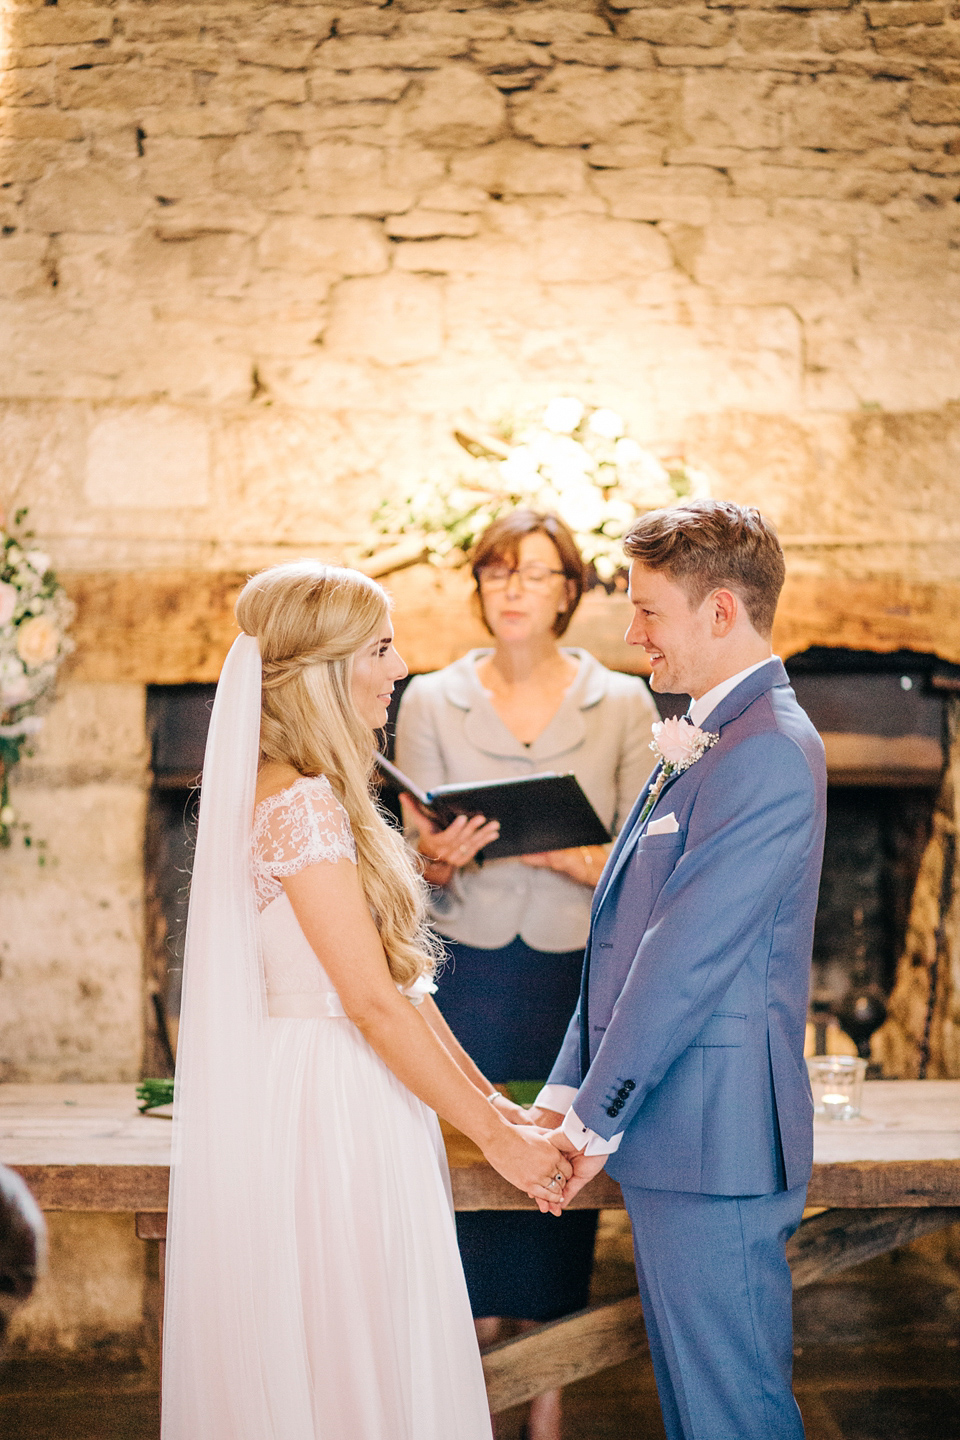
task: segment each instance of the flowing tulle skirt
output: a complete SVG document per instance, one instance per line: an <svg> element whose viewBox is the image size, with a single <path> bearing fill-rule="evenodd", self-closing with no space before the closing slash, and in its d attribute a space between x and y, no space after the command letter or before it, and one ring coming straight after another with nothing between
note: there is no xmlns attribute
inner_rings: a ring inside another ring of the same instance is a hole
<svg viewBox="0 0 960 1440"><path fill-rule="evenodd" d="M301 1331L317 1440L489 1440L491 1431L482 1372L456 1238L446 1159L436 1116L395 1077L347 1018L269 1020L271 1146L279 1187L293 1211L281 1232L289 1234L297 1252L284 1258L299 1273Z"/></svg>
<svg viewBox="0 0 960 1440"><path fill-rule="evenodd" d="M168 1254L168 1285L177 1265L200 1278L183 1303L168 1308L165 1334L163 1440L491 1440L491 1427L480 1358L457 1244L447 1165L436 1116L401 1084L347 1018L267 1019L260 1036L264 1048L251 1060L265 1080L266 1145L248 1189L256 1191L257 1223L241 1255L219 1242L230 1229L229 1207L211 1233L184 1225Z"/></svg>

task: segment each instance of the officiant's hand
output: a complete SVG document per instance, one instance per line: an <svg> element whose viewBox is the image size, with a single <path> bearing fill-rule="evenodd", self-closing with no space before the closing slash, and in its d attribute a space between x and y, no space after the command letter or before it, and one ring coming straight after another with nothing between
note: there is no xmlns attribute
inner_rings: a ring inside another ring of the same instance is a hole
<svg viewBox="0 0 960 1440"><path fill-rule="evenodd" d="M523 863L533 868L547 868L566 875L579 883L592 887L596 885L607 859L609 846L595 845L532 853L520 857Z"/></svg>
<svg viewBox="0 0 960 1440"><path fill-rule="evenodd" d="M499 820L486 821L484 816L459 817L448 827L441 830L434 820L420 809L409 795L403 793L399 797L404 819L404 827L418 832L417 850L423 860L425 877L431 885L447 885L455 871L471 862L479 851L498 837L500 830Z"/></svg>

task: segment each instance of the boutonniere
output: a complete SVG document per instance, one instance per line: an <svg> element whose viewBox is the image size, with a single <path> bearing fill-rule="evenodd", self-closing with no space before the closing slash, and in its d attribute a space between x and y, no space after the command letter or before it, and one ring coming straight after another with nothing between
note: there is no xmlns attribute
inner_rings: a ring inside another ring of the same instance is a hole
<svg viewBox="0 0 960 1440"><path fill-rule="evenodd" d="M707 750L717 743L720 734L703 731L684 718L670 718L653 725L654 738L650 745L662 767L639 816L638 824L643 824L654 807L667 781L686 770L699 760Z"/></svg>

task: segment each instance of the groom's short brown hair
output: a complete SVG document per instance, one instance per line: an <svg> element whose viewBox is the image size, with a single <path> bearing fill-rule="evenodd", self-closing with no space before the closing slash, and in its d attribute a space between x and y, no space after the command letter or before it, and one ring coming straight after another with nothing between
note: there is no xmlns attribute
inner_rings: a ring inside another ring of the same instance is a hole
<svg viewBox="0 0 960 1440"><path fill-rule="evenodd" d="M726 586L741 598L754 629L765 638L771 634L776 607L785 577L784 556L774 527L754 507L741 507L729 502L705 498L686 501L673 507L644 514L631 525L622 542L627 556L651 570L662 571L685 590L692 606L697 607L709 593Z"/></svg>

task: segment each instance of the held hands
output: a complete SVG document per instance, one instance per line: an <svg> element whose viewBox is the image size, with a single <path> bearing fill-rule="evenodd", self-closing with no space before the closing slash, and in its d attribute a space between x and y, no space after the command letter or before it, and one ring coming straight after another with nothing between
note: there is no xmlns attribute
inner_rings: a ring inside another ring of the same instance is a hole
<svg viewBox="0 0 960 1440"><path fill-rule="evenodd" d="M530 1125L512 1124L505 1118L497 1131L484 1145L484 1152L489 1162L505 1179L536 1201L541 1211L559 1215L562 1209L561 1198L574 1173L573 1166L554 1142L554 1138Z"/></svg>
<svg viewBox="0 0 960 1440"><path fill-rule="evenodd" d="M534 1106L531 1110L520 1111L524 1118L514 1123L533 1125L553 1143L565 1156L572 1169L572 1175L566 1182L557 1203L547 1203L538 1196L534 1195L541 1212L559 1214L582 1188L603 1168L608 1157L604 1154L589 1157L577 1150L561 1128L563 1116L558 1112ZM498 1100L496 1108L500 1110L501 1106Z"/></svg>
<svg viewBox="0 0 960 1440"><path fill-rule="evenodd" d="M404 827L418 832L417 848L424 861L425 878L432 884L443 885L448 884L455 870L469 864L480 850L498 837L500 829L499 822L495 820L487 822L483 816L459 817L448 827L441 830L433 819L424 813L408 795L402 793L399 798L404 818Z"/></svg>

